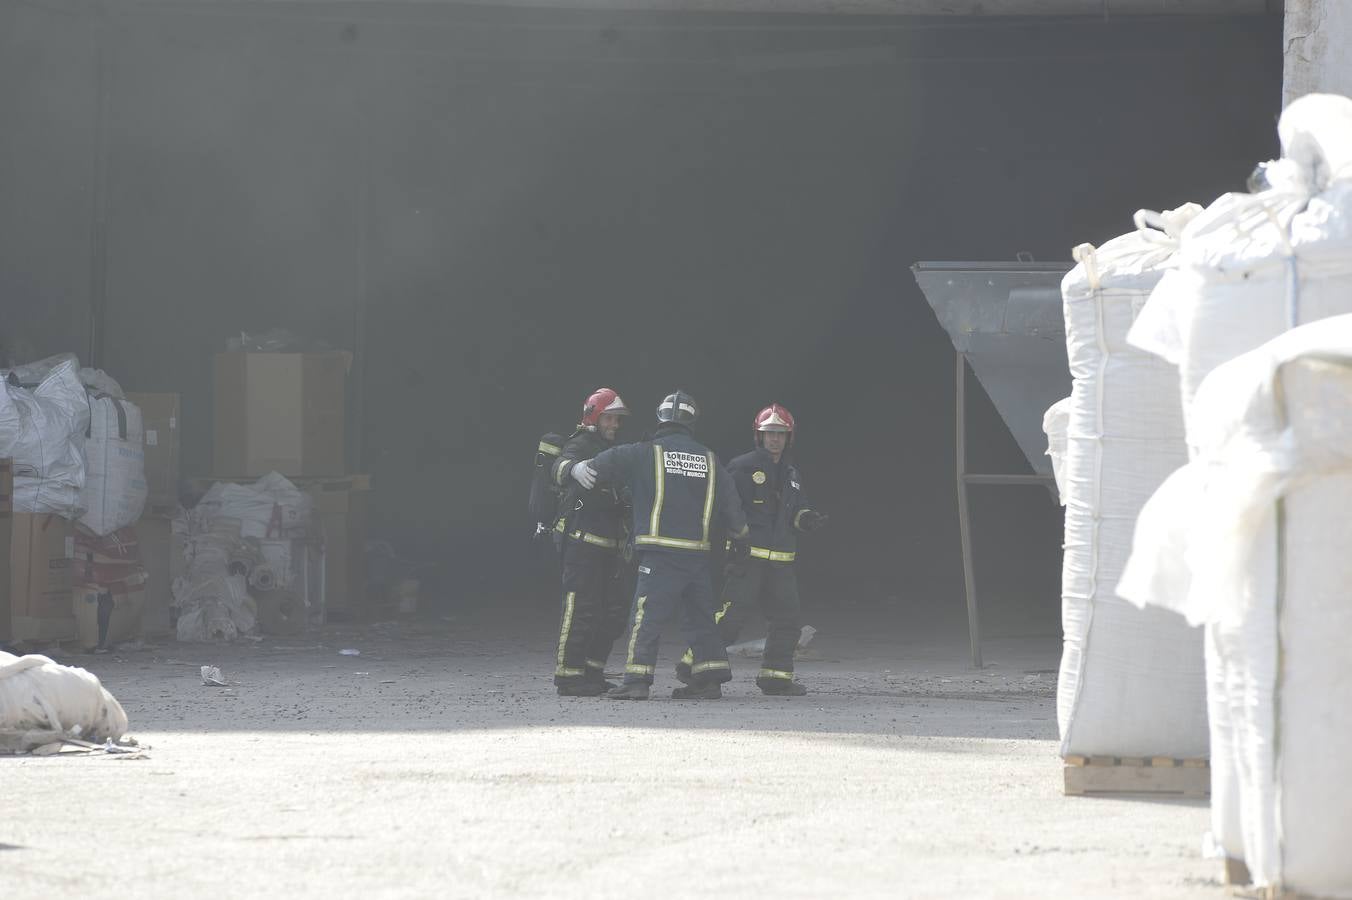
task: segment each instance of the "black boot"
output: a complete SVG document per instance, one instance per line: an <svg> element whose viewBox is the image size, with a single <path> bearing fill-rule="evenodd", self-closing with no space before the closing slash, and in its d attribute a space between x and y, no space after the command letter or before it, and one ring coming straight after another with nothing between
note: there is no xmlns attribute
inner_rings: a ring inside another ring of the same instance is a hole
<svg viewBox="0 0 1352 900"><path fill-rule="evenodd" d="M675 676L683 685L690 685L693 681L693 677L691 665L683 661L678 661L675 670Z"/></svg>
<svg viewBox="0 0 1352 900"><path fill-rule="evenodd" d="M599 686L602 693L617 688L619 685L615 682L610 681L605 679L604 675L601 671L593 670L589 670L585 680L587 684Z"/></svg>
<svg viewBox="0 0 1352 900"><path fill-rule="evenodd" d="M757 684L764 694L774 696L802 696L808 693L806 687L797 681L779 678L757 678Z"/></svg>
<svg viewBox="0 0 1352 900"><path fill-rule="evenodd" d="M706 700L721 699L722 694L720 685L716 682L708 682L703 684L694 684L674 689L672 693L672 699L693 700Z"/></svg>
<svg viewBox="0 0 1352 900"><path fill-rule="evenodd" d="M571 682L558 685L557 692L559 696L574 697L594 697L602 695L607 690L603 684L585 681L580 682Z"/></svg>
<svg viewBox="0 0 1352 900"><path fill-rule="evenodd" d="M603 695L606 699L619 700L648 700L650 691L648 684L640 682L627 682L622 685L609 691Z"/></svg>

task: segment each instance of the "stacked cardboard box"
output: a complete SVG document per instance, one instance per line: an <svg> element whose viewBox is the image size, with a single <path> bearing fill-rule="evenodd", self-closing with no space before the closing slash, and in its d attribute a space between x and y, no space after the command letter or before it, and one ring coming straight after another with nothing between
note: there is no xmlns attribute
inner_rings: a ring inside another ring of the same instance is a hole
<svg viewBox="0 0 1352 900"><path fill-rule="evenodd" d="M339 351L308 353L265 353L233 352L218 354L215 363L215 427L213 460L215 477L194 480L195 493L205 492L211 481L247 481L274 471L288 477L296 486L310 494L323 527L323 611L343 617L359 616L365 605L366 578L365 563L366 511L370 477L346 472L346 396L351 354ZM293 627L292 617L278 617L276 627Z"/></svg>

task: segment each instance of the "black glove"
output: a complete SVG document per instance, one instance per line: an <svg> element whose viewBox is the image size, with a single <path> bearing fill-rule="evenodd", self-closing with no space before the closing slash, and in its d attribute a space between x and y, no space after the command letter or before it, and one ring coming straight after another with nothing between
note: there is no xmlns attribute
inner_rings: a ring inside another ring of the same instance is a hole
<svg viewBox="0 0 1352 900"><path fill-rule="evenodd" d="M804 511L799 515L798 526L801 531L806 532L811 532L817 530L828 521L829 516L809 509Z"/></svg>

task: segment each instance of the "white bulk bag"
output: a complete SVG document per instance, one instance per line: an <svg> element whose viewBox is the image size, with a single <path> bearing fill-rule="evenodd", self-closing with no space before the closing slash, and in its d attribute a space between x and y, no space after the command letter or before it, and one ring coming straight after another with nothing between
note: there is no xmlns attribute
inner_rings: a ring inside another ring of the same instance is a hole
<svg viewBox="0 0 1352 900"><path fill-rule="evenodd" d="M1194 444L1195 393L1215 366L1260 346L1293 326L1352 311L1352 99L1330 95L1307 95L1290 104L1278 124L1284 158L1265 166L1269 188L1255 194L1225 194L1184 230L1175 268L1162 279L1129 334L1130 343L1178 364L1188 442ZM1234 858L1245 858L1239 778L1244 768L1270 769L1270 746L1245 742L1252 729L1243 706L1230 701L1247 686L1267 683L1273 662L1264 655L1271 626L1260 607L1241 625L1207 625L1207 661L1212 763L1212 841L1218 851ZM1189 568L1174 554L1133 560L1119 592L1137 602L1187 611ZM1152 525L1153 533L1169 532L1176 541L1186 539L1184 523L1164 516ZM1180 492L1196 472L1179 472L1166 487ZM1262 861L1246 860L1252 869Z"/></svg>
<svg viewBox="0 0 1352 900"><path fill-rule="evenodd" d="M1066 509L1062 591L1064 645L1058 687L1058 713L1062 755L1206 757L1208 746L1202 635L1175 613L1133 606L1116 596L1115 587L1131 550L1132 531L1140 508L1171 472L1188 462L1175 367L1126 343L1127 332L1176 251L1179 232L1202 208L1189 204L1163 214L1137 213L1137 230L1096 248L1086 244L1076 248L1077 265L1062 282L1069 364L1074 381L1069 406L1062 476Z"/></svg>
<svg viewBox="0 0 1352 900"><path fill-rule="evenodd" d="M14 460L14 508L16 512L57 514L73 519L81 512L80 495L86 480L84 434L89 422L89 408L85 391L77 376L78 363L72 358L49 369L43 379L29 387L14 384L21 380L12 373L0 373L0 457Z"/></svg>
<svg viewBox="0 0 1352 900"><path fill-rule="evenodd" d="M1352 747L1352 670L1346 663L1347 636L1352 633L1352 606L1347 603L1347 586L1352 583L1352 556L1344 545L1352 528L1352 314L1300 327L1214 370L1195 396L1192 433L1197 458L1160 490L1141 515L1135 552L1122 588L1133 595L1140 583L1179 581L1167 595L1194 621L1207 624L1218 673L1212 685L1232 741L1225 828L1238 828L1242 855L1257 885L1321 896L1352 897L1352 861L1345 849L1352 836L1352 782L1344 777L1347 747Z"/></svg>
<svg viewBox="0 0 1352 900"><path fill-rule="evenodd" d="M80 503L86 510L79 522L100 537L133 524L140 518L148 493L144 467L144 450L142 417L139 408L127 400L100 393L91 393L89 397L90 423L85 442L88 472Z"/></svg>

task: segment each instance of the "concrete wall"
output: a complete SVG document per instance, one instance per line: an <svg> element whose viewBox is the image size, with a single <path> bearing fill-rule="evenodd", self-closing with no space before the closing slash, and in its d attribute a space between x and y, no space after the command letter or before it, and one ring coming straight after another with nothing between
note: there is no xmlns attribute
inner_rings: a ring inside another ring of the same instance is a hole
<svg viewBox="0 0 1352 900"><path fill-rule="evenodd" d="M1352 5L1340 0L1286 0L1286 14L1284 30L1284 74L1283 107L1302 95L1313 92L1342 94L1352 96Z"/></svg>
<svg viewBox="0 0 1352 900"><path fill-rule="evenodd" d="M539 431L569 426L581 397L600 382L615 385L642 414L676 384L693 391L708 411L703 433L727 456L746 448L752 413L771 398L788 404L802 422L801 463L834 524L803 562L809 598L830 603L900 603L961 613L952 478L951 349L907 271L916 259L1066 258L1072 245L1121 233L1136 208L1207 199L1241 185L1255 161L1272 157L1280 65L1279 19L985 23L504 11L468 7L203 4L186 7L128 7L108 21L108 239L104 365L133 389L183 392L186 472L210 467L210 357L233 332L281 326L363 350L363 425L354 436L379 487L374 527L412 553L443 561L463 602L485 600L522 581L525 468ZM45 135L6 143L21 203L6 208L0 248L1 322L33 314L26 283L72 311L89 299L90 34L87 21L3 6L27 28L62 28L61 38L4 44L6 118ZM978 497L976 541L991 615L1027 622L1026 596L1046 629L1057 622L1059 516L1043 494ZM991 410L973 412L974 469L1017 470L1022 459ZM72 112L59 120L37 96L59 86ZM72 323L67 340L78 347L88 333Z"/></svg>

